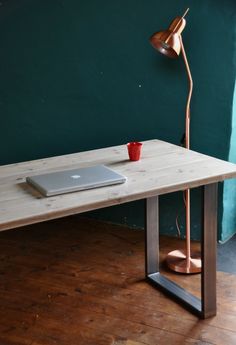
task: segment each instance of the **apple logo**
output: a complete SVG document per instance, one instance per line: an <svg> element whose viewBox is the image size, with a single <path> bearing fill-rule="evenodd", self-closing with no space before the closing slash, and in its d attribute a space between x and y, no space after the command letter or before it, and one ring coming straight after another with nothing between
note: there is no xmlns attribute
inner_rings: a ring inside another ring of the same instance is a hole
<svg viewBox="0 0 236 345"><path fill-rule="evenodd" d="M72 175L71 178L76 179L80 178L82 176L78 175Z"/></svg>

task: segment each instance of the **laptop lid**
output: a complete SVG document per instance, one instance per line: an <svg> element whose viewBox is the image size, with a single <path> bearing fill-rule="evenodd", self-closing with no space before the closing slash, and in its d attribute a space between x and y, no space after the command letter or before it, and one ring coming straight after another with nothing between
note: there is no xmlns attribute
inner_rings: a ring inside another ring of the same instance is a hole
<svg viewBox="0 0 236 345"><path fill-rule="evenodd" d="M111 185L120 183L124 183L126 181L126 177L103 165L98 165L89 167L76 169L59 171L55 172L26 177L26 182L33 186L45 196L51 196L76 191Z"/></svg>

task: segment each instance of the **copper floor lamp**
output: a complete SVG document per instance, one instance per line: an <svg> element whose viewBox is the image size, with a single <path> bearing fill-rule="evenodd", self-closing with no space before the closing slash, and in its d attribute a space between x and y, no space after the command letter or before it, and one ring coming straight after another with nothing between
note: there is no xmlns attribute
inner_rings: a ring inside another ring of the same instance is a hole
<svg viewBox="0 0 236 345"><path fill-rule="evenodd" d="M190 147L190 103L192 94L193 84L192 78L184 47L181 34L185 27L186 23L185 16L189 10L189 7L185 12L182 17L176 17L171 23L169 27L166 31L157 32L151 36L150 41L153 47L166 56L173 58L177 58L182 51L182 54L186 69L189 82L189 90L186 107L185 124L185 136L184 145L188 150ZM186 251L177 250L173 251L168 254L166 259L168 267L177 272L182 273L197 273L201 271L201 258L199 253L191 253L190 232L190 191L189 189L185 191L186 226Z"/></svg>

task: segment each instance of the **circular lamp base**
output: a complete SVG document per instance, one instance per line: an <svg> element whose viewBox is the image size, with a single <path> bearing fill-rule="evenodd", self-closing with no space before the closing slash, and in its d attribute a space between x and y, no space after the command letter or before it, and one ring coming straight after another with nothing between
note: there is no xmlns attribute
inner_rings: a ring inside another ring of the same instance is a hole
<svg viewBox="0 0 236 345"><path fill-rule="evenodd" d="M190 261L189 265L188 265L185 252L186 251L176 250L169 253L168 254L166 258L166 262L168 267L172 270L179 273L187 274L200 273L201 271L201 255L199 252L191 253Z"/></svg>

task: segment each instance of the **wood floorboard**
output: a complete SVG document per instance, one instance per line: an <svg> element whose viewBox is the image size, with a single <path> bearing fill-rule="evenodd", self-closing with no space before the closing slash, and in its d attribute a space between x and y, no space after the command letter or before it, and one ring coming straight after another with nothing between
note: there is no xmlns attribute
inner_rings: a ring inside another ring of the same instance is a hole
<svg viewBox="0 0 236 345"><path fill-rule="evenodd" d="M124 227L111 225L78 217L69 217L60 220L43 223L1 233L0 238L0 345L143 345L175 345L179 344L210 345L236 345L236 276L218 271L218 316L205 320L200 320L144 281L144 231L135 231ZM199 275L184 276L170 272L163 266L163 273L195 294L199 294L200 282ZM161 260L169 250L182 247L183 243L175 239L161 238ZM198 243L193 243L194 248L199 247Z"/></svg>

